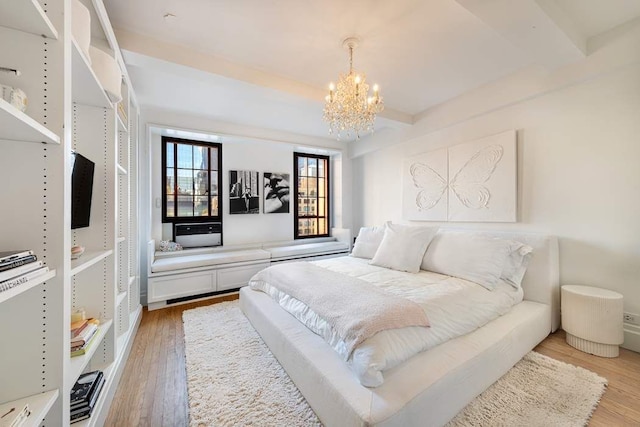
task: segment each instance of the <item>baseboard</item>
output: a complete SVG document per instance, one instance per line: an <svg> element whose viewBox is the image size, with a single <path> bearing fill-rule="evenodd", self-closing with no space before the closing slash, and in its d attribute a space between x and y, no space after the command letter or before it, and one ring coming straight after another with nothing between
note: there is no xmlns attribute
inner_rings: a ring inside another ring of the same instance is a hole
<svg viewBox="0 0 640 427"><path fill-rule="evenodd" d="M626 323L624 325L624 342L621 347L633 351L640 353L640 326L635 325Z"/></svg>

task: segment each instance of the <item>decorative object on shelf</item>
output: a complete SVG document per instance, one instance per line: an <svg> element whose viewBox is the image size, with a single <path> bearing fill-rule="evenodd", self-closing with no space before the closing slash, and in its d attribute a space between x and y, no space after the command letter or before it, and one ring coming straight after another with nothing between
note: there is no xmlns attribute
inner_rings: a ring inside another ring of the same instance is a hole
<svg viewBox="0 0 640 427"><path fill-rule="evenodd" d="M502 133L466 143L408 157L403 163L403 218L410 220L447 221L502 222L516 222L517 180L516 130L510 130Z"/></svg>
<svg viewBox="0 0 640 427"><path fill-rule="evenodd" d="M89 52L91 37L91 21L89 9L78 0L72 0L71 4L72 8L72 27L71 29L72 35L79 47L91 66L91 58Z"/></svg>
<svg viewBox="0 0 640 427"><path fill-rule="evenodd" d="M119 66L114 57L104 51L93 46L89 46L89 50L92 63L92 68L96 75L100 83L111 101L111 102L116 103L122 101L122 90L121 86L122 82L122 74Z"/></svg>
<svg viewBox="0 0 640 427"><path fill-rule="evenodd" d="M359 139L361 134L373 132L376 114L380 113L384 108L383 100L379 93L378 85L374 83L372 96L369 96L369 86L364 73L360 74L353 70L353 50L359 45L359 38L351 37L343 40L343 47L349 50L350 65L348 74L340 76L336 87L332 82L329 86L329 92L325 98L324 118L329 124L329 134L335 134L338 140L345 135L349 138Z"/></svg>
<svg viewBox="0 0 640 427"><path fill-rule="evenodd" d="M264 172L264 200L263 205L264 213L289 213L290 199L290 174L286 173L282 173Z"/></svg>
<svg viewBox="0 0 640 427"><path fill-rule="evenodd" d="M25 92L20 89L5 85L0 84L0 94L3 99L14 107L22 112L26 111L28 103L28 100Z"/></svg>
<svg viewBox="0 0 640 427"><path fill-rule="evenodd" d="M32 414L28 404L24 404L19 412L15 407L10 408L6 413L0 414L0 427L19 427L25 424L28 418Z"/></svg>
<svg viewBox="0 0 640 427"><path fill-rule="evenodd" d="M183 248L181 244L168 240L162 240L160 243L159 247L160 251L167 252L179 251L183 250Z"/></svg>
<svg viewBox="0 0 640 427"><path fill-rule="evenodd" d="M71 259L77 259L84 253L85 249L83 246L73 246L71 249Z"/></svg>
<svg viewBox="0 0 640 427"><path fill-rule="evenodd" d="M243 171L229 170L230 180L229 204L230 214L259 214L259 190L260 186L258 182L258 171Z"/></svg>

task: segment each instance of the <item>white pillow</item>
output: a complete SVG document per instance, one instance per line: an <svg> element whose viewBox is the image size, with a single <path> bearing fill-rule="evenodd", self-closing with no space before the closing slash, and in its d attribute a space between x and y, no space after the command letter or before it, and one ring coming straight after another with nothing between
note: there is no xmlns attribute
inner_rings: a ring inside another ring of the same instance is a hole
<svg viewBox="0 0 640 427"><path fill-rule="evenodd" d="M356 257L369 259L373 258L381 243L384 236L385 226L369 227L361 227L350 255Z"/></svg>
<svg viewBox="0 0 640 427"><path fill-rule="evenodd" d="M520 242L512 241L511 251L505 262L503 270L500 277L506 282L513 286L515 289L519 289L525 273L533 251L533 248Z"/></svg>
<svg viewBox="0 0 640 427"><path fill-rule="evenodd" d="M427 248L438 230L438 227L421 227L387 223L382 241L375 255L370 263L371 264L396 270L416 273L419 271L421 262Z"/></svg>
<svg viewBox="0 0 640 427"><path fill-rule="evenodd" d="M489 290L493 290L497 285L503 271L507 258L512 251L512 241L472 233L456 232L441 232L436 235L426 252L422 261L421 268L425 270L465 279L479 284Z"/></svg>

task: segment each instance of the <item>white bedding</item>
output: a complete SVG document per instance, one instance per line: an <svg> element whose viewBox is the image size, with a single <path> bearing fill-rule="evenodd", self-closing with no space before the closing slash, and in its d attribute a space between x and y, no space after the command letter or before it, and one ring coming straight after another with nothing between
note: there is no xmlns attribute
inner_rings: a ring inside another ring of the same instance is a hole
<svg viewBox="0 0 640 427"><path fill-rule="evenodd" d="M404 297L421 305L427 314L431 328L413 327L380 332L359 345L347 361L363 386L376 387L383 383L383 371L393 368L417 353L434 347L453 338L467 334L509 311L511 307L521 301L523 296L522 288L517 290L501 281L495 290L490 291L477 284L461 279L425 271L416 274L396 271L368 264L368 260L351 257L343 257L313 262L318 266L364 280L393 294ZM265 284L251 287L265 292L310 329L322 337L346 360L348 353L344 343L327 323L301 302Z"/></svg>

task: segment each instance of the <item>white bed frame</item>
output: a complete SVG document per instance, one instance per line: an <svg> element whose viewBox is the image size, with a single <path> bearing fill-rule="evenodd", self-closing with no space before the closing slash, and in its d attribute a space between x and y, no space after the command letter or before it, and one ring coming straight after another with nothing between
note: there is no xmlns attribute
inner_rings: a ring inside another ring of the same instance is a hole
<svg viewBox="0 0 640 427"><path fill-rule="evenodd" d="M385 383L379 387L370 389L360 385L356 377L329 345L285 311L264 293L243 288L240 293L240 307L321 420L327 426L439 426L445 424L478 395L503 375L528 352L559 326L559 295L558 246L556 237L521 233L473 232L514 239L531 245L535 250L523 281L524 299L508 313L467 335L454 339L415 356L403 364L384 373Z"/></svg>

